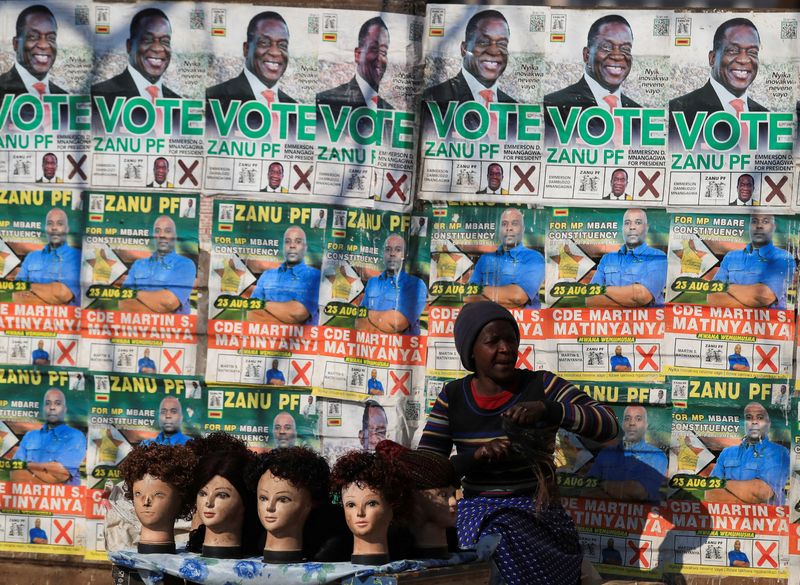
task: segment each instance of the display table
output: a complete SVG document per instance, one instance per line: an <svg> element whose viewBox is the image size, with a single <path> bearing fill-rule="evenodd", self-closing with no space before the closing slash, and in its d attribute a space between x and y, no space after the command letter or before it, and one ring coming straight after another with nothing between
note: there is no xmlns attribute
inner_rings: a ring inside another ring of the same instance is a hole
<svg viewBox="0 0 800 585"><path fill-rule="evenodd" d="M406 583L455 584L483 585L488 582L488 560L496 547L497 537L484 537L474 551L462 551L445 560L407 560L397 561L378 567L340 563L325 563L313 562L283 565L263 564L260 558L241 559L237 560L204 558L197 554L182 552L173 555L165 554L142 554L132 551L120 551L109 553L110 560L119 567L138 572L145 583L155 585L161 583L164 573L205 585L299 585L333 583L342 583L356 585L363 583L390 585Z"/></svg>

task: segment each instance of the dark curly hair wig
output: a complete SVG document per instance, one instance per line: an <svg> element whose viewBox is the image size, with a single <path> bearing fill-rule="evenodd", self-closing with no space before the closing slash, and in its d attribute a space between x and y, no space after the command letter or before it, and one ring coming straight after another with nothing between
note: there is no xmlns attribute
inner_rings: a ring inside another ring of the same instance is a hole
<svg viewBox="0 0 800 585"><path fill-rule="evenodd" d="M247 470L246 479L250 491L255 492L261 476L268 471L278 478L289 481L295 487L308 490L314 503L319 504L326 502L329 496L330 488L330 471L326 460L319 454L310 448L295 446L275 449L257 456L255 463Z"/></svg>
<svg viewBox="0 0 800 585"><path fill-rule="evenodd" d="M350 451L338 459L331 472L331 485L333 490L341 494L342 490L349 485L355 483L360 487L367 486L381 493L385 499L391 506L396 516L407 509L410 495L404 474L389 460L374 453L362 451Z"/></svg>
<svg viewBox="0 0 800 585"><path fill-rule="evenodd" d="M148 474L175 487L180 496L181 504L179 511L179 517L189 519L195 503L194 478L198 460L194 452L185 446L169 446L156 444L140 445L133 448L128 455L119 466L119 470L124 481L124 492L127 499L132 500L133 484Z"/></svg>

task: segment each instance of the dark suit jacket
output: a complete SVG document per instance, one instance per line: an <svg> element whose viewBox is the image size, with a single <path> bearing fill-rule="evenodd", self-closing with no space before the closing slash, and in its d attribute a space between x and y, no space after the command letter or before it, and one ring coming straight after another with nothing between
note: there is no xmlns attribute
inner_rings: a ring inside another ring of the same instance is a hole
<svg viewBox="0 0 800 585"><path fill-rule="evenodd" d="M110 110L116 97L120 97L131 98L140 96L139 91L131 75L126 67L122 73L103 82L96 84L91 88L92 102L92 109L96 116L97 111L95 105L97 98L102 98L106 103L106 107ZM169 89L166 85L162 84L162 93L164 98L180 98L181 96ZM141 123L145 114L138 108L132 119L137 123ZM179 114L173 109L173 130L179 122Z"/></svg>
<svg viewBox="0 0 800 585"><path fill-rule="evenodd" d="M709 79L705 85L685 95L675 98L669 102L670 142L680 145L679 137L673 119L673 112L683 112L690 128L698 112L714 112L723 111L723 106ZM727 125L721 124L716 127L715 135L718 139L723 140L731 136ZM764 112L769 111L765 107L748 97L747 104L750 112ZM760 124L760 145L764 145L768 135L768 130L765 124Z"/></svg>
<svg viewBox="0 0 800 585"><path fill-rule="evenodd" d="M239 75L227 81L206 89L206 122L208 127L214 127L209 100L218 100L223 113L227 113L232 100L251 101L257 99L243 70ZM294 99L279 89L278 98L281 103L297 103ZM257 127L259 124L260 114L251 111L247 119L254 118L251 127ZM290 117L290 127L288 136L293 136L295 125L294 117Z"/></svg>
<svg viewBox="0 0 800 585"><path fill-rule="evenodd" d="M560 118L563 120L567 118L569 111L572 107L580 107L581 111L598 105L586 79L582 76L576 83L558 91L545 95L543 100L546 143L556 143L556 135L552 120L547 110L548 106L558 107ZM642 107L623 93L621 96L621 108L637 108ZM598 119L593 119L589 125L589 130L594 134L601 134L603 127L602 122ZM632 131L634 144L640 133L640 123L637 119L632 122Z"/></svg>
<svg viewBox="0 0 800 585"><path fill-rule="evenodd" d="M8 71L0 75L0 102L5 94L21 95L29 92L28 91L15 67L11 67ZM52 94L66 94L67 92L49 80L49 92Z"/></svg>
<svg viewBox="0 0 800 585"><path fill-rule="evenodd" d="M429 88L423 92L423 101L434 102L439 104L441 108L446 108L448 103L454 101L460 103L474 101L474 97L461 70L457 75L435 86ZM476 128L480 122L477 114L471 113L465 117L464 123L469 128ZM516 100L498 88L497 93L498 102L507 103L517 103ZM516 127L516 115L511 114L508 118L508 130L509 136L514 136ZM427 106L423 103L423 123L426 128L430 122L430 112Z"/></svg>
<svg viewBox="0 0 800 585"><path fill-rule="evenodd" d="M324 104L330 105L332 113L337 117L342 106L362 107L367 105L363 95L354 75L349 82L317 94L316 99L317 106ZM391 110L395 108L379 96L378 104L378 108Z"/></svg>

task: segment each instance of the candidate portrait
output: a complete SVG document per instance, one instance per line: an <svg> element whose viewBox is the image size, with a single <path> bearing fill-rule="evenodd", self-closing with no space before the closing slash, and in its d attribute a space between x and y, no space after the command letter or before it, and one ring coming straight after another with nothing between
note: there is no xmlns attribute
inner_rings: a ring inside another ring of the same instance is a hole
<svg viewBox="0 0 800 585"><path fill-rule="evenodd" d="M507 308L541 308L539 292L545 273L545 261L541 253L528 248L522 244L525 231L524 217L520 209L510 208L501 213L497 233L499 245L496 250L481 255L474 267L468 283L482 286L480 294L470 295L464 298L465 303L489 300L496 302Z"/></svg>
<svg viewBox="0 0 800 585"><path fill-rule="evenodd" d="M275 268L266 270L260 275L250 296L251 299L258 299L264 302L261 309L248 311L248 320L261 323L316 324L318 319L318 301L320 281L320 270L305 263L307 248L307 241L305 231L300 226L292 226L285 230L283 237L283 262Z"/></svg>
<svg viewBox="0 0 800 585"><path fill-rule="evenodd" d="M633 59L633 34L630 25L626 19L619 15L611 14L598 19L590 26L587 37L587 43L581 52L585 70L579 80L572 85L555 92L545 95L543 100L546 141L552 141L556 139L552 115L557 114L562 121L567 119L572 108L577 107L582 110L593 107L599 107L612 114L618 108L638 108L640 105L622 92L622 86L631 71ZM592 118L587 129L594 135L601 135L604 128L603 123L599 118ZM622 144L621 126L615 128L613 138L615 147Z"/></svg>
<svg viewBox="0 0 800 585"><path fill-rule="evenodd" d="M768 110L752 98L748 90L757 76L759 68L760 40L759 32L753 22L745 18L737 17L724 22L716 29L713 39L712 47L708 54L708 63L710 68L709 79L703 86L684 95L675 98L669 102L670 122L670 138L674 141L678 139L675 116L680 112L685 118L685 124L687 128L691 127L698 113L703 112L710 113L724 111L737 117L746 112L764 112ZM725 124L717 124L714 129L715 137L722 142L730 137L730 128Z"/></svg>
<svg viewBox="0 0 800 585"><path fill-rule="evenodd" d="M248 23L245 40L242 47L244 62L242 72L237 76L207 89L206 100L219 100L221 112L226 113L232 100L249 101L257 100L270 107L275 103L295 103L294 99L284 92L280 83L289 63L289 51L290 35L287 23L281 15L272 11L264 11L255 15Z"/></svg>
<svg viewBox="0 0 800 585"><path fill-rule="evenodd" d="M504 178L504 170L501 164L493 163L488 165L486 175L486 186L475 193L479 194L508 195L508 190L502 186Z"/></svg>
<svg viewBox="0 0 800 585"><path fill-rule="evenodd" d="M705 491L705 500L711 502L783 505L785 501L784 489L789 477L790 456L787 448L768 439L771 425L770 415L762 405L756 402L751 402L744 408L745 436L738 444L724 448L719 454L711 476L726 480L724 488Z"/></svg>
<svg viewBox="0 0 800 585"><path fill-rule="evenodd" d="M751 174L747 173L738 176L736 189L737 197L728 205L735 206L753 206L753 196L755 184L755 180Z"/></svg>
<svg viewBox="0 0 800 585"><path fill-rule="evenodd" d="M11 43L15 57L14 64L0 76L0 102L5 94L18 95L29 94L39 97L49 94L63 94L68 93L52 81L50 73L58 55L58 24L51 10L45 6L36 4L25 8L17 15L15 33Z"/></svg>
<svg viewBox="0 0 800 585"><path fill-rule="evenodd" d="M13 456L14 459L26 462L26 469L11 471L11 480L17 482L44 483L52 484L57 483L74 486L80 485L79 468L85 457L87 443L85 435L80 431L66 424L67 405L65 395L60 389L51 388L45 392L40 405L44 423L42 427L26 432Z"/></svg>
<svg viewBox="0 0 800 585"><path fill-rule="evenodd" d="M648 246L646 241L649 228L647 216L644 210L634 208L626 211L623 216L622 234L625 242L617 251L607 253L602 256L590 283L604 286L603 293L586 297L586 307L659 307L664 305L664 287L666 282L667 264L666 254L662 251Z"/></svg>
<svg viewBox="0 0 800 585"><path fill-rule="evenodd" d="M155 220L152 230L152 237L156 249L150 256L137 259L129 269L122 287L135 290L135 298L119 300L119 309L123 311L186 314L190 313L189 298L193 289L196 276L196 267L193 261L175 252L177 236L175 221L167 216L160 216Z"/></svg>
<svg viewBox="0 0 800 585"><path fill-rule="evenodd" d="M776 227L774 215L764 214L752 214L749 220L750 243L741 249L728 252L723 258L719 268L712 280L726 284L725 291L709 293L707 297L707 304L713 306L786 309L788 288L793 281L795 269L795 261L791 254L773 244L773 238Z"/></svg>
<svg viewBox="0 0 800 585"><path fill-rule="evenodd" d="M81 252L66 242L70 232L69 220L65 211L60 208L52 208L45 217L45 232L48 243L42 248L28 253L23 260L21 265L15 276L16 281L29 283L29 290L13 292L13 302L28 304L63 305L78 306L80 298L80 270Z"/></svg>
<svg viewBox="0 0 800 585"><path fill-rule="evenodd" d="M63 184L63 179L57 176L58 164L58 158L53 152L48 152L42 157L41 166L41 175L36 179L36 183L51 184Z"/></svg>
<svg viewBox="0 0 800 585"><path fill-rule="evenodd" d="M180 96L163 83L163 77L170 65L172 54L172 28L169 19L162 10L155 8L147 8L135 14L130 23L129 36L125 43L128 56L128 64L122 72L112 78L92 86L91 92L95 104L99 98L104 100L110 112L115 97L131 98L136 97L143 97L154 102L158 98L179 98Z"/></svg>
<svg viewBox="0 0 800 585"><path fill-rule="evenodd" d="M175 185L168 181L169 171L169 161L164 157L159 157L154 160L153 167L153 180L147 184L147 188L154 188L158 189L167 188L171 189Z"/></svg>
<svg viewBox="0 0 800 585"><path fill-rule="evenodd" d="M385 270L380 274L369 279L366 284L361 304L367 311L367 315L356 320L356 328L376 332L416 335L420 333L420 316L425 307L428 289L420 278L408 274L404 269L406 245L404 237L393 233L387 237L384 243L383 257Z"/></svg>
<svg viewBox="0 0 800 585"><path fill-rule="evenodd" d="M342 106L361 107L367 106L372 109L395 109L380 94L380 85L387 69L390 38L388 27L381 17L374 17L361 24L358 35L358 45L354 50L355 74L348 82L317 94L316 99L317 108L322 105L329 105L334 118L338 116Z"/></svg>
<svg viewBox="0 0 800 585"><path fill-rule="evenodd" d="M185 445L191 438L181 432L181 428L183 417L183 411L182 406L178 398L171 396L167 396L162 399L159 406L159 427L160 431L155 437L143 440L141 445L156 444L171 446Z"/></svg>
<svg viewBox="0 0 800 585"><path fill-rule="evenodd" d="M460 46L462 61L461 70L453 77L437 85L430 87L423 92L423 100L443 104L454 101L459 102L475 101L486 106L494 102L516 103L516 100L499 88L498 84L508 64L510 32L508 23L504 15L496 10L491 9L478 12L470 18L466 26L464 39Z"/></svg>

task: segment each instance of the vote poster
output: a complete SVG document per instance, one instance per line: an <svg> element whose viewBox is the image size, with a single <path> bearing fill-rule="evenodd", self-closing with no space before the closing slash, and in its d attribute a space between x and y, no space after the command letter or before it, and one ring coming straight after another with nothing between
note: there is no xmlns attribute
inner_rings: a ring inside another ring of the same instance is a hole
<svg viewBox="0 0 800 585"><path fill-rule="evenodd" d="M81 321L82 335L80 364L97 372L110 372L193 375L195 371L197 335L198 196L149 193L92 192L88 196L81 271L83 289ZM155 366L142 367L143 359L151 360Z"/></svg>
<svg viewBox="0 0 800 585"><path fill-rule="evenodd" d="M759 374L790 374L792 365L794 331L795 269L792 239L795 224L793 218L768 214L738 215L712 215L675 213L671 218L666 301L670 304L667 312L666 339L673 365L678 367L755 372Z"/></svg>
<svg viewBox="0 0 800 585"><path fill-rule="evenodd" d="M786 502L790 468L789 381L785 376L759 377L733 372L724 377L703 375L696 372L669 376L673 415L669 470L670 501L666 504L674 527L672 537L673 561L667 571L703 575L718 574L722 566L727 575L786 578L788 563L788 528L789 514Z"/></svg>
<svg viewBox="0 0 800 585"><path fill-rule="evenodd" d="M669 93L670 135L670 152L669 205L725 209L763 207L773 210L787 210L792 203L792 157L797 75L797 15L754 12L730 13L701 13L675 12Z"/></svg>
<svg viewBox="0 0 800 585"><path fill-rule="evenodd" d="M208 191L265 193L284 199L311 196L313 187L315 151L315 113L314 98L320 81L316 31L319 27L319 13L315 10L282 7L276 10L267 7L244 4L207 4L210 38L209 70L204 81L206 118L205 167L204 186Z"/></svg>
<svg viewBox="0 0 800 585"><path fill-rule="evenodd" d="M88 183L90 144L90 112L89 93L93 56L90 34L90 6L77 6L68 2L56 0L36 4L14 1L4 2L0 16L1 36L4 41L0 50L0 121L0 182L21 184L61 184L79 187Z"/></svg>
<svg viewBox="0 0 800 585"><path fill-rule="evenodd" d="M548 8L540 6L516 6L440 5L432 4L427 7L424 42L426 68L422 95L421 166L418 196L430 200L531 202L540 196L543 125L542 112L543 80L546 75L545 55L549 13Z"/></svg>
<svg viewBox="0 0 800 585"><path fill-rule="evenodd" d="M214 205L209 281L209 330L206 379L210 382L302 386L312 386L315 370L315 361L322 344L319 333L319 295L324 236L332 221L332 207L240 200L216 199Z"/></svg>
<svg viewBox="0 0 800 585"><path fill-rule="evenodd" d="M406 397L416 393L424 382L425 334L428 328L426 275L408 272L414 266L409 264L407 245L410 215L359 209L334 208L324 240L319 297L319 332L322 342L314 367L314 386L329 397L358 400L374 395ZM370 384L370 380L375 378L381 382L381 390Z"/></svg>
<svg viewBox="0 0 800 585"><path fill-rule="evenodd" d="M345 10L326 8L318 11L319 27L316 33L319 62L319 78L316 96L316 161L312 191L313 197L321 197L355 206L402 210L411 207L415 186L417 112L422 60L421 42L422 24L420 17L392 13Z"/></svg>
<svg viewBox="0 0 800 585"><path fill-rule="evenodd" d="M83 372L5 367L0 369L0 405L0 435L2 439L0 466L0 550L16 552L36 552L56 554L83 555L85 547L85 460L87 440L87 411L89 402L87 395L92 391Z"/></svg>
<svg viewBox="0 0 800 585"><path fill-rule="evenodd" d="M543 101L545 131L542 188L544 201L562 205L567 201L575 205L616 204L620 205L663 206L666 198L667 148L666 92L670 73L670 10L631 11L552 10L549 40L546 51L547 71Z"/></svg>
<svg viewBox="0 0 800 585"><path fill-rule="evenodd" d="M657 503L665 499L666 482L672 413L663 376L653 376L647 379L630 373L571 377L570 381L589 396L612 409L620 425L621 431L618 437L604 444L582 438L567 431L559 430L556 439L556 462L560 495L565 496L578 496L620 501Z"/></svg>
<svg viewBox="0 0 800 585"><path fill-rule="evenodd" d="M89 395L86 467L87 486L86 495L86 559L106 560L104 525L108 503L107 498L114 486L123 482L118 468L133 447L139 444L155 443L169 445L181 445L200 435L206 422L204 390L199 379L184 379L143 375L114 374L93 376L94 396Z"/></svg>
<svg viewBox="0 0 800 585"><path fill-rule="evenodd" d="M293 388L261 388L222 386L208 386L206 402L207 420L203 425L203 434L216 431L224 431L244 440L250 449L259 452L279 447L304 446L319 450L320 444L317 399L310 391Z"/></svg>
<svg viewBox="0 0 800 585"><path fill-rule="evenodd" d="M667 272L667 237L668 215L661 210L637 208L592 210L575 208L553 208L545 211L547 219L547 237L544 250L546 261L545 297L552 320L554 350L557 358L557 370L565 375L569 372L636 372L648 374L661 371L665 359L663 347L664 323L664 289Z"/></svg>
<svg viewBox="0 0 800 585"><path fill-rule="evenodd" d="M0 222L0 320L0 364L64 367L76 367L78 362L78 348L80 336L80 271L83 216L81 193L70 189L50 190L35 189L0 190L0 206L3 218Z"/></svg>
<svg viewBox="0 0 800 585"><path fill-rule="evenodd" d="M94 6L94 66L91 90L93 151L91 181L94 187L121 189L199 190L203 175L204 147L204 94L209 55L205 31L208 25L204 9L195 3L133 3L111 2Z"/></svg>

